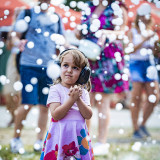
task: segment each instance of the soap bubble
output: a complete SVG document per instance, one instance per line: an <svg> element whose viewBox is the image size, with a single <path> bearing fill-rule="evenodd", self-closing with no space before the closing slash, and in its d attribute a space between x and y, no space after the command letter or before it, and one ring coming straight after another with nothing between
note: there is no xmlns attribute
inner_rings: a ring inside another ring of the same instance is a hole
<svg viewBox="0 0 160 160"><path fill-rule="evenodd" d="M28 23L23 19L18 20L15 24L15 31L18 32L22 33L26 31L27 31L28 27Z"/></svg>
<svg viewBox="0 0 160 160"><path fill-rule="evenodd" d="M48 4L46 3L42 3L41 6L40 6L42 10L47 10L48 6Z"/></svg>
<svg viewBox="0 0 160 160"><path fill-rule="evenodd" d="M49 78L50 76L50 78L55 80L56 79L60 76L60 71L61 73L60 66L55 63L52 61L50 62L49 63L47 69L47 74Z"/></svg>
<svg viewBox="0 0 160 160"><path fill-rule="evenodd" d="M35 84L39 81L38 80L36 77L32 77L31 79L31 83L34 84Z"/></svg>
<svg viewBox="0 0 160 160"><path fill-rule="evenodd" d="M23 85L20 81L16 81L13 85L13 87L15 91L19 91L22 90L23 86Z"/></svg>
<svg viewBox="0 0 160 160"><path fill-rule="evenodd" d="M75 8L77 6L77 2L75 1L71 1L70 3L70 7L73 8Z"/></svg>
<svg viewBox="0 0 160 160"><path fill-rule="evenodd" d="M36 62L39 66L40 65L43 63L43 60L39 58L39 60L38 58Z"/></svg>
<svg viewBox="0 0 160 160"><path fill-rule="evenodd" d="M102 99L102 95L100 94L96 94L95 97L96 100L99 101Z"/></svg>
<svg viewBox="0 0 160 160"><path fill-rule="evenodd" d="M4 10L4 14L7 15L9 15L9 10L5 9L7 10Z"/></svg>
<svg viewBox="0 0 160 160"><path fill-rule="evenodd" d="M44 87L42 90L42 92L45 96L46 95L49 93L49 88L48 87Z"/></svg>
<svg viewBox="0 0 160 160"><path fill-rule="evenodd" d="M27 43L27 47L30 49L32 49L34 46L34 42L30 41Z"/></svg>
<svg viewBox="0 0 160 160"><path fill-rule="evenodd" d="M158 77L157 78L158 74L157 76L157 70L155 66L149 66L147 69L147 74L146 72L147 75L146 76L151 79L157 79Z"/></svg>
<svg viewBox="0 0 160 160"><path fill-rule="evenodd" d="M34 87L30 84L27 84L25 87L26 92L32 92L33 88Z"/></svg>
<svg viewBox="0 0 160 160"><path fill-rule="evenodd" d="M153 95L149 95L148 99L150 103L155 103L157 98L156 97L156 96L152 94Z"/></svg>
<svg viewBox="0 0 160 160"><path fill-rule="evenodd" d="M123 108L123 107L122 103L117 103L115 108L117 111L121 111Z"/></svg>

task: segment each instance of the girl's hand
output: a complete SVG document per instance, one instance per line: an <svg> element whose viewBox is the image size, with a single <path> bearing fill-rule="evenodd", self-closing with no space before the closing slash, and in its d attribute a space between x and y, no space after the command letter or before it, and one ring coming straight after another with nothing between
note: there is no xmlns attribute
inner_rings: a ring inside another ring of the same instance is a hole
<svg viewBox="0 0 160 160"><path fill-rule="evenodd" d="M82 89L79 85L79 99L82 95Z"/></svg>
<svg viewBox="0 0 160 160"><path fill-rule="evenodd" d="M71 87L68 95L75 101L77 101L77 100L79 97L79 91L80 93L79 88L76 84L74 87Z"/></svg>

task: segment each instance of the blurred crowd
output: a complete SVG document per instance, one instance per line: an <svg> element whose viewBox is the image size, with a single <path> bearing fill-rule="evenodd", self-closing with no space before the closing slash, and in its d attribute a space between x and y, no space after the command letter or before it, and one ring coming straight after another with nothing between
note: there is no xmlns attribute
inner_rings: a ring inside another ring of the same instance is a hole
<svg viewBox="0 0 160 160"><path fill-rule="evenodd" d="M93 0L82 4L81 23L75 25L74 30L67 32L64 27L64 20L55 10L53 6L50 6L50 0L39 0L37 4L30 9L25 9L19 8L15 10L12 27L0 27L0 105L5 105L12 117L7 127L14 125L14 135L11 141L11 151L15 153L24 153L23 144L20 138L23 123L28 113L33 106L37 105L40 109L38 123L39 131L37 135L37 140L34 144L34 151L41 151L48 118L48 108L45 107L49 89L49 84L52 84L55 79L59 77L60 72L58 67L55 63L60 52L68 48L79 48L88 57L92 72L91 76L92 90L90 94L92 106L97 107L99 123L97 141L94 147L94 154L105 154L103 149L108 147L106 144L107 140L108 128L110 118L110 109L116 107L130 109L131 113L131 118L133 126L133 138L138 139L143 139L151 136L146 127L146 124L155 107L159 102L160 64L160 35L158 29L158 24L152 17L150 4L145 2L139 6L134 21L128 24L128 17L129 13L125 3L119 0ZM143 119L140 125L138 120L140 111L143 111ZM90 121L85 121L90 129ZM65 5L62 5L63 8L67 10ZM66 15L70 13L66 10Z"/></svg>

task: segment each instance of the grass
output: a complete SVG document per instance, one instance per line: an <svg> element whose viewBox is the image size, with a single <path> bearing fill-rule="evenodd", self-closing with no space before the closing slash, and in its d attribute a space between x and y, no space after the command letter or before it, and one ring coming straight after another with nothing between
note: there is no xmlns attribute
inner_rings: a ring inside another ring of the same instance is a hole
<svg viewBox="0 0 160 160"><path fill-rule="evenodd" d="M149 144L150 145L143 144L140 150L138 151L133 151L132 148L133 144L111 144L108 155L106 156L97 156L96 155L95 160L159 160L160 158L160 145L156 144L157 145ZM25 148L27 151L26 153L22 155L18 154L13 154L10 152L9 147L8 145L3 145L0 151L0 159L3 160L39 160L40 156L40 153L33 152L32 147L32 145L26 145Z"/></svg>
<svg viewBox="0 0 160 160"><path fill-rule="evenodd" d="M18 154L14 154L10 152L10 150L9 145L6 145L2 146L2 147L0 151L0 160L2 159L3 160L39 160L40 156L40 153L33 152L32 148L34 147L30 145L26 145L25 148L27 151L26 153L22 155Z"/></svg>
<svg viewBox="0 0 160 160"><path fill-rule="evenodd" d="M124 134L118 134L119 128L110 128L108 138L108 143L110 143L109 153L105 156L97 156L96 155L95 160L160 160L160 138L159 129L149 129L152 135L152 139L149 139L145 141L138 142L138 143L130 139L131 133L132 133L130 129L124 129ZM33 152L33 144L35 140L36 136L35 130L31 129L24 129L22 133L22 139L25 145L25 147L26 153L22 155L18 154L13 154L10 152L9 143L10 139L12 138L13 130L12 128L1 128L0 131L0 160L39 160L40 156L40 153ZM95 143L95 139L93 137L92 140L93 144Z"/></svg>

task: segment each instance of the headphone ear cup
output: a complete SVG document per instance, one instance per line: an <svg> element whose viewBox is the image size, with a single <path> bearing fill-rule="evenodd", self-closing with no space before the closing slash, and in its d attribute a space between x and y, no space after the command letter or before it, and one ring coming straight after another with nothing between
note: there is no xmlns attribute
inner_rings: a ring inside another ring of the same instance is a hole
<svg viewBox="0 0 160 160"><path fill-rule="evenodd" d="M81 72L78 80L77 79L77 83L82 85L87 83L90 77L91 73L91 69L90 68L86 66L86 67L83 68Z"/></svg>

